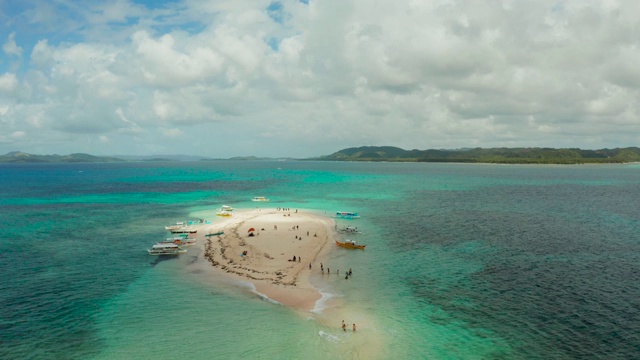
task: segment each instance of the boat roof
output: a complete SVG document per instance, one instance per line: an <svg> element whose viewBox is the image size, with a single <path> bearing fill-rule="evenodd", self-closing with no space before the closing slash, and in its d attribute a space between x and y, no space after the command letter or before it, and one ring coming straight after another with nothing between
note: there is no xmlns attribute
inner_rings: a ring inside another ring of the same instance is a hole
<svg viewBox="0 0 640 360"><path fill-rule="evenodd" d="M158 244L154 244L152 248L177 248L178 246L177 244L171 243L156 243Z"/></svg>

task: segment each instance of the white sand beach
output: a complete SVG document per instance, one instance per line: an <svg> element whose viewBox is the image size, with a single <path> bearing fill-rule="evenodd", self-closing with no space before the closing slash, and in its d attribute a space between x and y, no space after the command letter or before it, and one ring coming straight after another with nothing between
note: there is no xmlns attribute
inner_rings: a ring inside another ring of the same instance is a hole
<svg viewBox="0 0 640 360"><path fill-rule="evenodd" d="M214 224L202 226L198 232L197 238L201 239L204 246L204 256L212 265L232 276L236 276L253 283L258 292L288 307L305 311L312 310L321 296L320 292L310 284L308 278L318 259L333 241L333 220L307 212L297 211L285 211L272 209L234 211L232 216ZM207 236L221 231L225 231L223 235Z"/></svg>
<svg viewBox="0 0 640 360"><path fill-rule="evenodd" d="M250 282L254 285L255 291L287 307L308 315L327 329L318 335L339 338L343 335L353 334L353 323L357 323L358 336L339 343L340 352L354 358L378 359L384 346L384 338L371 313L347 303L340 297L323 301L321 292L310 283L309 278L311 274L317 274L320 270L320 263L325 262L330 250L335 249L334 240L337 236L334 219L302 210L285 211L274 209L252 209L250 210L234 210L231 217L218 218L214 224L199 226L196 238L202 248L205 259L215 269L232 278ZM347 328L344 334L341 327L341 320L346 320ZM220 232L225 232L220 235L212 235ZM319 304L322 310L317 312Z"/></svg>

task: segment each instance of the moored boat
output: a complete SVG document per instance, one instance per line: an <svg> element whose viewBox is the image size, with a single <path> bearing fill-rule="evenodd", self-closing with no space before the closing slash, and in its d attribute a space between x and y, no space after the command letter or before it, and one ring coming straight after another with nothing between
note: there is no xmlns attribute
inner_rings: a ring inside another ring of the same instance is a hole
<svg viewBox="0 0 640 360"><path fill-rule="evenodd" d="M186 253L188 250L182 249L179 245L172 243L158 243L153 245L151 249L147 249L149 255L159 256L164 255L178 255L181 253Z"/></svg>
<svg viewBox="0 0 640 360"><path fill-rule="evenodd" d="M224 233L224 231L219 231L219 232L207 234L205 234L206 237L215 236L223 235Z"/></svg>
<svg viewBox="0 0 640 360"><path fill-rule="evenodd" d="M233 209L232 207L225 205L222 206L222 207L217 210L216 215L218 216L229 217L233 215L232 213Z"/></svg>
<svg viewBox="0 0 640 360"><path fill-rule="evenodd" d="M262 196L259 196L252 198L252 201L257 202L267 202L270 200L267 198Z"/></svg>
<svg viewBox="0 0 640 360"><path fill-rule="evenodd" d="M357 242L350 240L345 241L347 242L340 242L336 240L335 243L339 246L352 249L359 249L364 250L366 246L367 245L359 245L355 243Z"/></svg>
<svg viewBox="0 0 640 360"><path fill-rule="evenodd" d="M178 229L185 227L185 223L183 222L177 222L168 226L165 226L165 229L170 231Z"/></svg>
<svg viewBox="0 0 640 360"><path fill-rule="evenodd" d="M197 240L192 238L176 237L172 237L174 238L168 238L163 241L158 242L158 244L168 244L172 243L181 246L190 246L196 244Z"/></svg>
<svg viewBox="0 0 640 360"><path fill-rule="evenodd" d="M182 234L197 233L197 229L193 229L188 227L183 227L175 229L171 230L170 229L171 233L178 234Z"/></svg>
<svg viewBox="0 0 640 360"><path fill-rule="evenodd" d="M348 219L353 219L360 218L359 214L355 212L337 211L335 215L335 217L339 218Z"/></svg>
<svg viewBox="0 0 640 360"><path fill-rule="evenodd" d="M337 230L342 233L353 234L361 234L361 232L356 228L358 227L348 226L347 227Z"/></svg>

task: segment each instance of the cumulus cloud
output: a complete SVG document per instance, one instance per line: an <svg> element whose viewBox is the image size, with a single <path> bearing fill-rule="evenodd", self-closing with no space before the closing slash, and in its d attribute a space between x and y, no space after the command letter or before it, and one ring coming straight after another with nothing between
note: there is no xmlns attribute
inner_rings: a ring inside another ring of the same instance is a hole
<svg viewBox="0 0 640 360"><path fill-rule="evenodd" d="M7 40L3 45L3 50L5 54L14 56L19 57L22 55L22 48L18 46L17 45L15 41L15 32L11 32L13 33L10 33Z"/></svg>
<svg viewBox="0 0 640 360"><path fill-rule="evenodd" d="M12 73L7 73L0 75L0 92L10 92L14 91L17 87L18 85L18 81L16 75Z"/></svg>
<svg viewBox="0 0 640 360"><path fill-rule="evenodd" d="M184 132L179 129L173 128L171 129L162 129L162 132L165 137L172 138L180 138L184 136Z"/></svg>
<svg viewBox="0 0 640 360"><path fill-rule="evenodd" d="M638 145L640 138L637 128L640 93L640 43L635 30L639 25L640 3L631 0L503 1L465 1L461 0L381 2L374 7L367 1L257 1L253 2L184 0L148 8L128 0L120 0L107 4L99 2L33 4L26 12L14 15L41 31L34 44L16 44L16 31L11 28L3 49L6 55L28 57L23 69L0 74L0 92L12 95L0 100L5 126L15 126L10 131L29 131L26 142L59 144L68 136L87 136L99 140L95 145L99 153L156 151L164 153L175 151L162 138L192 137L181 152L221 156L227 155L314 156L357 145L393 145L411 149L507 146L605 147ZM204 135L216 136L217 141L206 141Z"/></svg>

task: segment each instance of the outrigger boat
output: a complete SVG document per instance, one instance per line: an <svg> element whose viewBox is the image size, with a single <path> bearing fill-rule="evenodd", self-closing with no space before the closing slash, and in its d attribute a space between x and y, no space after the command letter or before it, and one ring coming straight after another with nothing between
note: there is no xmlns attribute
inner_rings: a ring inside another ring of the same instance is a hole
<svg viewBox="0 0 640 360"><path fill-rule="evenodd" d="M356 228L358 227L348 226L347 227L337 230L342 233L355 234L361 234L361 232Z"/></svg>
<svg viewBox="0 0 640 360"><path fill-rule="evenodd" d="M359 214L355 212L351 212L340 211L336 212L335 217L339 218L348 219L355 219L360 218Z"/></svg>
<svg viewBox="0 0 640 360"><path fill-rule="evenodd" d="M207 234L205 234L206 237L215 236L223 235L224 233L224 231L219 231L219 232Z"/></svg>
<svg viewBox="0 0 640 360"><path fill-rule="evenodd" d="M182 249L179 245L172 243L159 243L153 245L152 248L147 250L150 256L151 255L159 256L164 255L178 255L181 253L186 253L187 251L186 249Z"/></svg>
<svg viewBox="0 0 640 360"><path fill-rule="evenodd" d="M340 242L336 240L336 244L339 246L352 249L359 249L364 250L366 246L367 245L357 245L355 241L349 240L348 240L345 242Z"/></svg>
<svg viewBox="0 0 640 360"><path fill-rule="evenodd" d="M165 226L165 229L170 231L179 229L185 227L185 223L183 222L177 222L168 226Z"/></svg>
<svg viewBox="0 0 640 360"><path fill-rule="evenodd" d="M182 234L197 233L197 229L192 229L187 227L183 227L181 228L170 230L172 234Z"/></svg>
<svg viewBox="0 0 640 360"><path fill-rule="evenodd" d="M167 238L166 240L158 242L157 244L174 244L182 246L190 246L196 244L197 240L192 238L174 237L172 238Z"/></svg>
<svg viewBox="0 0 640 360"><path fill-rule="evenodd" d="M225 205L222 206L222 207L217 210L216 215L219 216L229 217L233 215L232 213L233 209L232 207Z"/></svg>
<svg viewBox="0 0 640 360"><path fill-rule="evenodd" d="M256 197L252 198L252 201L257 202L268 202L269 200L268 198L261 196Z"/></svg>

